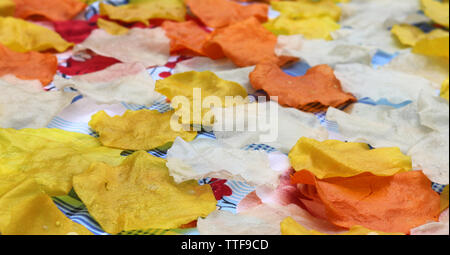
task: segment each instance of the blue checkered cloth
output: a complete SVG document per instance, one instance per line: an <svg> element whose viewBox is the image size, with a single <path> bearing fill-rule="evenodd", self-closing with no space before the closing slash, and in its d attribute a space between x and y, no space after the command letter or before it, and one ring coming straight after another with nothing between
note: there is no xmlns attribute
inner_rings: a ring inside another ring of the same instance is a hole
<svg viewBox="0 0 450 255"><path fill-rule="evenodd" d="M107 235L89 213L84 205L73 190L68 196L54 197L53 200L60 210L68 217L74 221L83 225L93 233L97 235ZM235 213L237 206L242 199L255 190L255 188L243 182L226 180L226 185L231 188L233 192L231 196L224 196L217 204L220 210L225 210ZM89 127L88 123L80 123L68 121L60 117L56 117L49 123L48 128L57 128L69 131L82 133L97 137L97 133ZM138 105L123 103L122 104L126 109L135 111L143 109L156 110L162 113L166 112L172 109L164 96L150 106ZM90 5L85 13L85 17L87 20L99 13L99 3L102 2L114 5L120 5L127 4L128 0L109 0L107 1L98 1ZM398 54L388 54L379 50L372 59L372 65L377 68L390 62ZM302 61L283 70L288 74L294 76L304 75L310 67L306 62ZM386 105L397 108L403 107L411 102L409 101L398 104L393 104L384 99L376 101L369 98L362 98L358 102L373 105ZM326 120L326 112L320 112L315 114L322 125L330 131L338 133L338 127L336 123ZM246 150L264 151L268 153L276 151L276 149L265 144L250 144L241 149ZM167 233L167 230L137 230L120 234L154 235L159 235ZM163 67L155 67L147 70L154 80L160 79L159 73L163 72L172 72L171 68ZM167 152L157 149L148 151L151 155L162 158L167 158ZM205 138L216 139L213 132L200 131L197 138ZM194 229L177 230L181 234L195 235L199 233ZM446 186L441 184L433 183L432 188L437 192L441 193ZM205 184L213 182L212 178L207 178L199 181L200 184ZM131 155L135 151L123 151L121 155L126 156ZM45 87L50 90L55 90L54 86L51 84ZM73 103L81 99L81 94L73 99ZM417 24L418 27L428 29L424 24ZM59 74L66 78L70 78L70 76Z"/></svg>

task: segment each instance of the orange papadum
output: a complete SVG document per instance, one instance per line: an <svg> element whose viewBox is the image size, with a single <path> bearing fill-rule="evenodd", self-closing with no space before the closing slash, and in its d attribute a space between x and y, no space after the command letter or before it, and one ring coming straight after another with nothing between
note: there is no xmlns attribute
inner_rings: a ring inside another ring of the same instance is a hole
<svg viewBox="0 0 450 255"><path fill-rule="evenodd" d="M275 54L275 47L277 43L277 37L262 26L260 22L256 18L252 17L244 21L236 23L225 28L215 30L210 36L209 40L204 45L203 50L207 55L214 59L222 58L224 55L234 62L233 63L240 67L250 66L255 65L264 60L271 62L281 66L290 61L297 60L295 57L277 57Z"/></svg>
<svg viewBox="0 0 450 255"><path fill-rule="evenodd" d="M83 10L86 8L86 4L79 0L38 0L40 1L32 0L13 0L16 4L15 17L25 19L33 17L44 17L49 20L54 21L66 21L72 19Z"/></svg>
<svg viewBox="0 0 450 255"><path fill-rule="evenodd" d="M338 226L348 228L356 225L360 225L376 231L409 233L410 229L423 225L430 221L437 221L440 213L440 197L431 187L431 181L420 171L411 171L399 173L392 176L377 176L367 173L352 177L346 178L339 177L320 180L306 170L298 172L292 176L292 182L296 184L304 184L300 188L303 197L299 197L310 213L317 217L325 219Z"/></svg>
<svg viewBox="0 0 450 255"><path fill-rule="evenodd" d="M269 6L266 4L253 4L246 6L227 0L185 0L185 2L189 7L193 14L197 16L203 23L210 27L215 28L224 27L237 22L242 21L250 17L254 17L261 22L266 22L268 19L268 14Z"/></svg>
<svg viewBox="0 0 450 255"><path fill-rule="evenodd" d="M48 85L52 81L55 74L57 70L57 58L53 55L48 53L42 54L44 53L35 52L21 53L13 51L6 47L0 44L0 77L8 74L12 74L21 79L26 80L38 80L44 85Z"/></svg>
<svg viewBox="0 0 450 255"><path fill-rule="evenodd" d="M209 33L199 26L196 22L191 20L192 21L180 22L165 21L162 26L165 31L167 36L171 39L170 51L172 54L191 55L205 55L202 49L203 45L206 41L208 37Z"/></svg>
<svg viewBox="0 0 450 255"><path fill-rule="evenodd" d="M356 98L350 93L343 92L340 81L336 77L332 68L327 65L319 65L309 69L304 76L294 77L285 73L273 63L268 62L264 62L257 65L255 69L250 75L250 81L254 89L259 90L263 90L271 96L278 96L278 100L279 104L300 109L306 111L315 112L325 110L330 106L337 107L351 103L356 102Z"/></svg>

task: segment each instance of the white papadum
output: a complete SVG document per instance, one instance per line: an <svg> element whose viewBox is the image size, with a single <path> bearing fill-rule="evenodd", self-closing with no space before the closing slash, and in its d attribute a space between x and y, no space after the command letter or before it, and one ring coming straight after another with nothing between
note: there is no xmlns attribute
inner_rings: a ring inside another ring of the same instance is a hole
<svg viewBox="0 0 450 255"><path fill-rule="evenodd" d="M293 35L287 36L279 35L277 45L275 51L278 56L295 56L307 62L310 66L314 66L322 64L326 64L332 67L338 64L355 63L360 63L366 65L371 65L372 55L376 52L362 46L348 44L337 40L330 41L324 40L307 40L301 35Z"/></svg>
<svg viewBox="0 0 450 255"><path fill-rule="evenodd" d="M417 101L420 94L434 95L436 94L432 84L430 81L422 77L386 69L380 70L376 70L369 66L358 64L347 64L343 65L337 65L335 68L335 75L341 82L344 91L348 91L354 95L359 99L366 97L368 97L376 101L380 99L384 98L393 103L399 104L409 100L410 101Z"/></svg>
<svg viewBox="0 0 450 255"><path fill-rule="evenodd" d="M330 234L335 234L341 232L338 228L329 223L317 218L311 216L308 212L293 204L282 206L261 204L239 214L235 214L225 211L216 211L212 213L204 219L199 218L197 225L198 231L203 235L281 235L280 224L285 218L290 217L307 228Z"/></svg>
<svg viewBox="0 0 450 255"><path fill-rule="evenodd" d="M413 235L449 235L449 210L448 208L443 212L442 212L439 218L439 222L431 222L415 228L410 230L410 234Z"/></svg>
<svg viewBox="0 0 450 255"><path fill-rule="evenodd" d="M13 128L17 129L30 128L44 128L48 125L52 118L58 114L61 110L70 104L73 99L77 94L73 93L58 91L45 91L42 87L39 81L24 81L8 75L9 76L0 78L0 88L2 92L0 94L0 128Z"/></svg>
<svg viewBox="0 0 450 255"><path fill-rule="evenodd" d="M279 176L290 167L289 161L286 155L277 152L267 153L262 151L244 150L233 148L223 144L215 140L206 138L199 138L191 142L187 142L178 136L167 153L167 166L171 175L178 184L188 180L196 180L208 177L241 181L257 186L264 185L274 188L278 186L279 182Z"/></svg>
<svg viewBox="0 0 450 255"><path fill-rule="evenodd" d="M440 89L442 82L448 77L449 73L449 62L447 58L441 57L435 57L416 54L409 50L401 53L397 56L389 63L380 69L386 69L393 70L410 74L420 76L431 81L434 89Z"/></svg>
<svg viewBox="0 0 450 255"><path fill-rule="evenodd" d="M412 157L413 167L418 170L423 170L424 172L431 181L442 184L449 184L449 107L448 102L436 96L432 96L422 93L417 101L406 106L398 109L388 106L379 105L375 106L359 103L354 104L344 112L333 108L329 108L326 116L327 120L336 122L339 127L339 131L349 142L362 142L367 143L375 147L399 147L402 152Z"/></svg>
<svg viewBox="0 0 450 255"><path fill-rule="evenodd" d="M215 134L218 140L235 148L241 148L247 145L254 144L266 144L275 148L284 153L288 153L301 136L317 139L322 141L328 138L328 133L325 128L321 126L319 121L314 114L303 112L297 109L291 108L284 108L275 102L271 101L242 105L221 109L219 108L213 109L215 120L213 128Z"/></svg>

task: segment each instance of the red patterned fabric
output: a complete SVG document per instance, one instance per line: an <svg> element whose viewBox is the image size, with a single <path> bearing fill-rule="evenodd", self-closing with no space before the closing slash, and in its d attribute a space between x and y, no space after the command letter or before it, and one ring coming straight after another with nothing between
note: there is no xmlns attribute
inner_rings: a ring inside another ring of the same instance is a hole
<svg viewBox="0 0 450 255"><path fill-rule="evenodd" d="M227 196L231 196L232 194L233 193L231 188L225 184L228 181L226 180L221 180L214 178L212 178L209 183L214 193L216 200L220 200L224 197Z"/></svg>

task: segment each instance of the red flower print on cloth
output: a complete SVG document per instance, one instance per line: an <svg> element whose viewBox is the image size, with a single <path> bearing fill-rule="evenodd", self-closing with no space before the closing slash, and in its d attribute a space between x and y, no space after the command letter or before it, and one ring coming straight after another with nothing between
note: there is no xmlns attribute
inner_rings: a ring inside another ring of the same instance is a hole
<svg viewBox="0 0 450 255"><path fill-rule="evenodd" d="M232 189L224 183L228 182L226 181L228 180L222 180L214 178L212 178L209 182L208 184L212 187L213 192L217 201L221 200L223 197L232 195Z"/></svg>
<svg viewBox="0 0 450 255"><path fill-rule="evenodd" d="M170 76L171 76L171 72L162 72L158 75L162 78L166 78Z"/></svg>

